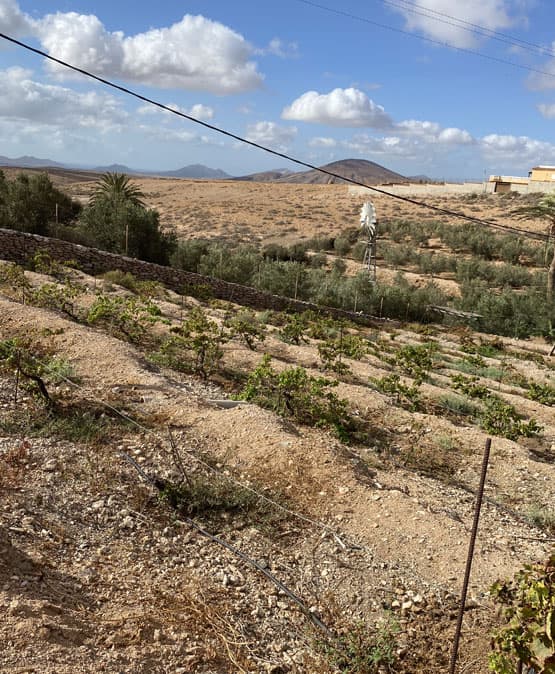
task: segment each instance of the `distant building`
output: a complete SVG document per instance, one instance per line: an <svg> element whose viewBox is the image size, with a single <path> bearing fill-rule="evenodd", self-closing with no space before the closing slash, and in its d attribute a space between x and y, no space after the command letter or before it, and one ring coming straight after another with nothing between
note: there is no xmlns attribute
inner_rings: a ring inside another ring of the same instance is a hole
<svg viewBox="0 0 555 674"><path fill-rule="evenodd" d="M555 166L545 166L541 165L531 169L528 174L530 182L536 181L543 182L555 182Z"/></svg>
<svg viewBox="0 0 555 674"><path fill-rule="evenodd" d="M511 192L527 193L538 192L550 192L555 191L555 166L539 165L531 169L528 173L528 177L511 176L491 175L486 186L486 191L490 193L499 193L501 194Z"/></svg>
<svg viewBox="0 0 555 674"><path fill-rule="evenodd" d="M518 192L528 192L529 186L529 178L524 177L510 176L492 175L489 179L487 188L487 192L492 193L499 193L501 194L513 191Z"/></svg>

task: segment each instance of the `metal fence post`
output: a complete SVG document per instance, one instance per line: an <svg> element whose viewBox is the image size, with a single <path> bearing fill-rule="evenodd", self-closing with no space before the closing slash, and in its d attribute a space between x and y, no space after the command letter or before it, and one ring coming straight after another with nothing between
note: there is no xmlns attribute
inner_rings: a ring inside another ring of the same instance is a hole
<svg viewBox="0 0 555 674"><path fill-rule="evenodd" d="M468 587L479 521L489 457L491 445L491 438L487 438L484 451L480 481L476 501L473 525L470 538L465 574L461 594L461 598L457 623L455 631L450 663L449 674L455 674L456 664L461 631Z"/></svg>

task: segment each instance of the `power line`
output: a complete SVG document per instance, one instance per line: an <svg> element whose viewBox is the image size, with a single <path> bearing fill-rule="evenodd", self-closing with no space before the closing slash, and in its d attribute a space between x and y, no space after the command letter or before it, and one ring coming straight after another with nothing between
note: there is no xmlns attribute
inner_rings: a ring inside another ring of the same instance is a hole
<svg viewBox="0 0 555 674"><path fill-rule="evenodd" d="M357 186L363 187L379 194L445 215L520 236L548 241L549 235L533 232L507 225L503 225L417 200L409 197L396 194L317 166L291 156L287 154L267 147L226 130L191 116L104 78L54 57L43 51L29 45L5 34L0 32L0 37L27 50L39 55L49 60L97 81L149 104L228 137L266 152L296 164ZM308 0L298 0L312 5Z"/></svg>
<svg viewBox="0 0 555 674"><path fill-rule="evenodd" d="M413 33L409 31L376 21L342 10L320 4L311 0L295 0L298 2L335 14L354 20L372 25L416 39L440 46L452 49L460 52L469 54L498 63L511 66L519 69L555 78L555 72L543 70L491 55L475 50L468 48L455 46L444 41L438 40L425 36Z"/></svg>
<svg viewBox="0 0 555 674"><path fill-rule="evenodd" d="M475 34L497 40L513 46L517 46L532 52L538 52L550 56L555 57L555 52L549 48L535 43L524 40L515 36L500 32L455 16L416 4L408 0L378 0L384 4L414 13L446 24L451 25Z"/></svg>

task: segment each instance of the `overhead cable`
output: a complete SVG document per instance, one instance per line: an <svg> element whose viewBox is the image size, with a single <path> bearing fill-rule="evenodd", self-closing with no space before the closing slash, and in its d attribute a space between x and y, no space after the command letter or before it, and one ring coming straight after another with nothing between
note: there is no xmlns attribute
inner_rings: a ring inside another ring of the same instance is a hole
<svg viewBox="0 0 555 674"><path fill-rule="evenodd" d="M149 104L245 144L304 167L357 186L365 188L379 194L445 215L463 220L515 235L542 240L549 240L549 235L531 231L482 219L394 193L342 175L299 159L287 154L270 148L182 112L97 75L52 56L45 52L1 32L0 37L27 50L39 55L49 60ZM303 2L308 0L299 0Z"/></svg>
<svg viewBox="0 0 555 674"><path fill-rule="evenodd" d="M453 45L447 42L421 35L364 17L339 9L320 4L311 0L296 0L296 1L322 10L349 18L354 20L372 25L416 39L440 46L452 49L460 52L474 55L494 62L550 77L555 78L555 72L543 70L530 66L487 54L473 49Z"/></svg>
<svg viewBox="0 0 555 674"><path fill-rule="evenodd" d="M548 47L524 40L515 36L500 32L455 16L417 4L408 0L379 0L383 4L416 14L436 21L444 24L453 26L482 37L487 37L531 52L553 57L555 57L555 52Z"/></svg>

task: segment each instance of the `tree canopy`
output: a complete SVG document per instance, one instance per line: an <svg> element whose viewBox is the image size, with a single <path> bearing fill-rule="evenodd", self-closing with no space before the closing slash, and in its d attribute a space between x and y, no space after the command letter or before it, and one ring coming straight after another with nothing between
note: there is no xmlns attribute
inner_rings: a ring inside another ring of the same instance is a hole
<svg viewBox="0 0 555 674"><path fill-rule="evenodd" d="M56 235L55 224L65 225L75 220L81 209L81 205L56 188L46 173L31 174L19 173L13 181L7 180L4 173L0 170L0 226L7 228L43 235Z"/></svg>
<svg viewBox="0 0 555 674"><path fill-rule="evenodd" d="M115 207L121 204L132 204L144 208L145 204L143 200L144 194L137 185L133 184L127 175L114 172L107 172L98 180L91 198L91 204L93 205L100 201L110 203Z"/></svg>
<svg viewBox="0 0 555 674"><path fill-rule="evenodd" d="M160 228L159 213L155 210L146 208L142 200L144 195L137 185L133 184L125 174L106 173L97 182L89 205L84 209L80 221L80 229L92 243L90 244L115 253L124 254L144 260L168 265L170 257L176 246L176 238L174 232L165 232Z"/></svg>
<svg viewBox="0 0 555 674"><path fill-rule="evenodd" d="M548 234L555 238L555 194L546 194L539 200L537 204L516 209L512 212L523 219L539 219L547 221L548 225ZM547 298L550 303L555 302L555 249L554 254L548 269L547 280Z"/></svg>

